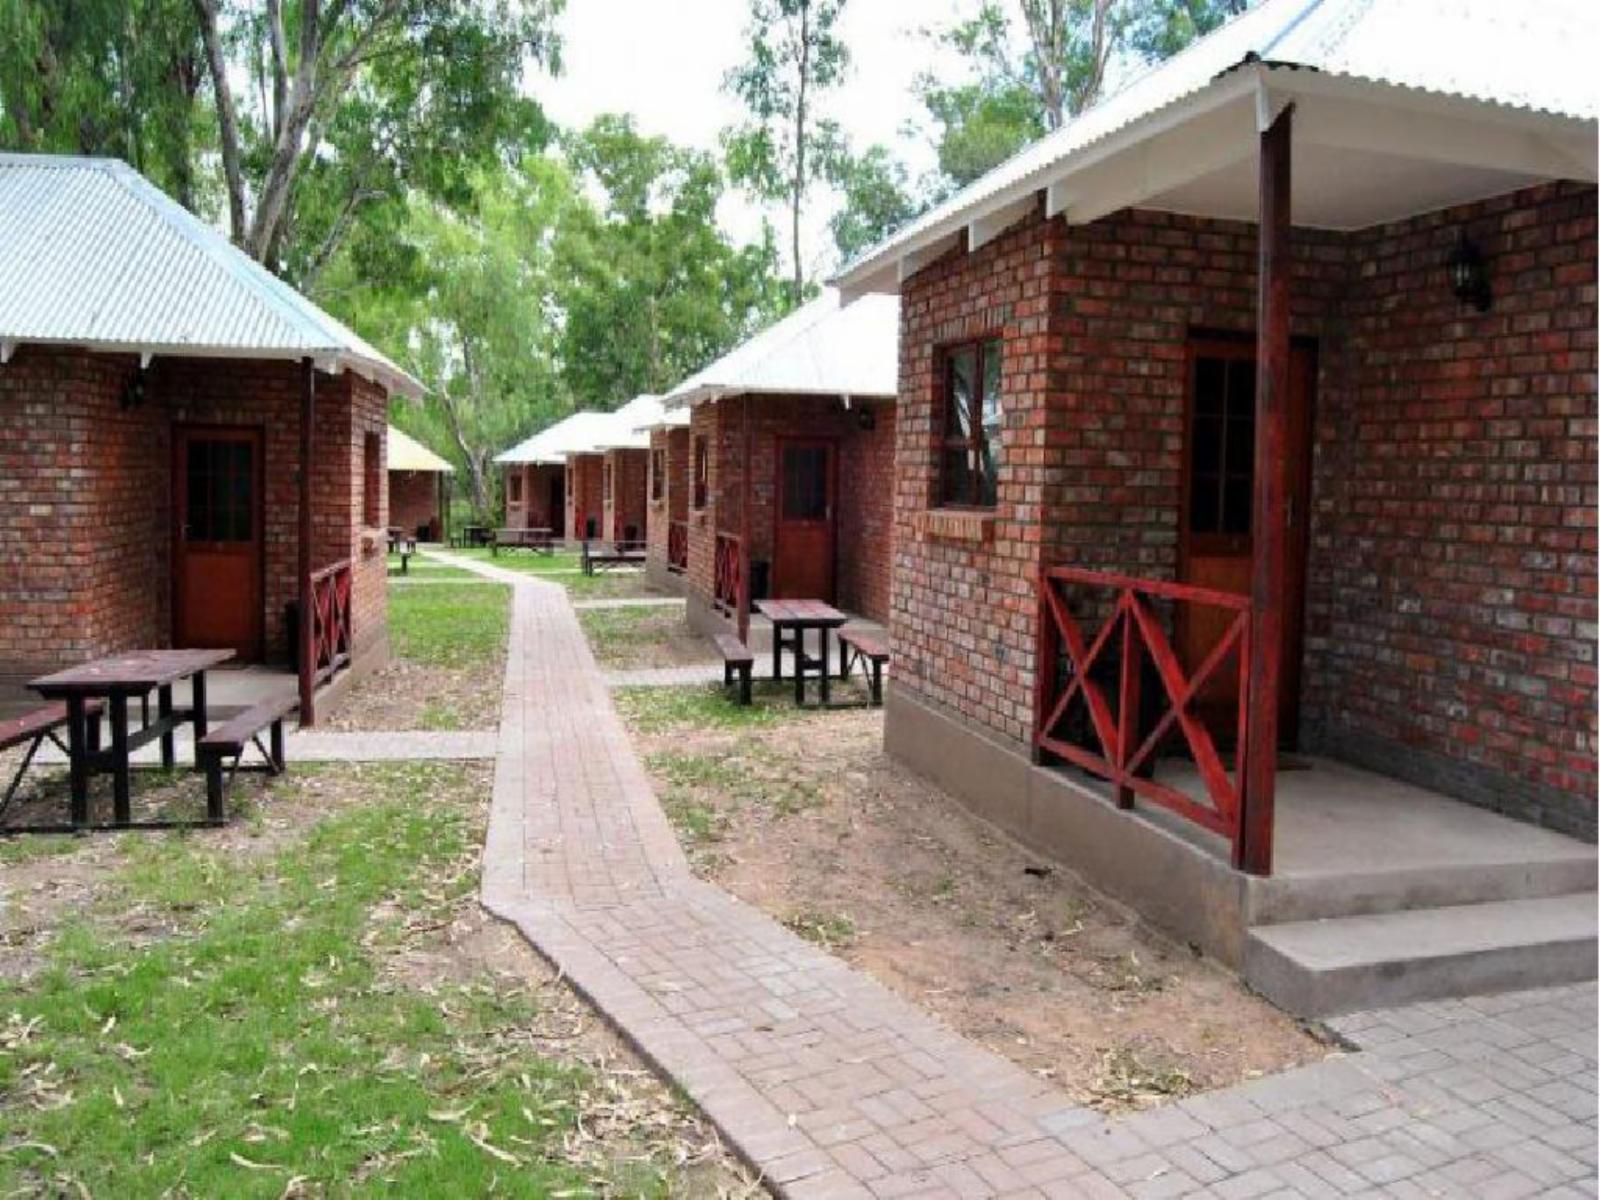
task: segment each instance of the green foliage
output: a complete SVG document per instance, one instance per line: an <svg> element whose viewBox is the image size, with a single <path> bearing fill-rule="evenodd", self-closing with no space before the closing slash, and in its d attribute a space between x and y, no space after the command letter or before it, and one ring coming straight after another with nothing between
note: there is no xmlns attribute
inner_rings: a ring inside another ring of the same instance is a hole
<svg viewBox="0 0 1600 1200"><path fill-rule="evenodd" d="M1135 8L1127 29L1129 46L1145 61L1158 61L1172 56L1197 39L1211 32L1229 18L1245 11L1250 0L1146 0Z"/></svg>
<svg viewBox="0 0 1600 1200"><path fill-rule="evenodd" d="M834 165L833 177L842 195L843 204L830 221L830 228L842 261L847 261L879 242L917 215L923 207L911 192L904 166L892 157L886 147L875 145L859 156L842 153Z"/></svg>
<svg viewBox="0 0 1600 1200"><path fill-rule="evenodd" d="M790 306L799 306L807 288L800 246L800 222L808 193L814 184L829 177L829 166L837 160L843 140L836 123L818 115L818 95L839 83L849 62L848 50L834 31L845 0L750 0L749 59L727 75L724 86L746 106L750 120L724 133L724 148L730 177L763 200L785 203L790 214L792 270Z"/></svg>
<svg viewBox="0 0 1600 1200"><path fill-rule="evenodd" d="M939 130L936 149L941 173L956 187L966 186L1044 134L1045 126L1037 96L1020 85L970 84L947 87L925 82L921 97Z"/></svg>

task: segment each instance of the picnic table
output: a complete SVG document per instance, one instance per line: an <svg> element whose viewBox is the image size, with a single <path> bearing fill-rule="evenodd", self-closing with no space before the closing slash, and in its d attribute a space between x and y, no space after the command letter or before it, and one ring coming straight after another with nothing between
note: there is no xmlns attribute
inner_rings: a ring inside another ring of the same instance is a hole
<svg viewBox="0 0 1600 1200"><path fill-rule="evenodd" d="M820 684L820 702L825 705L830 701L829 640L831 633L849 621L846 614L819 600L769 600L757 600L753 606L770 621L773 630L772 647L773 680L782 680L782 652L786 647L793 652L795 668L795 700L798 707L805 704L805 677L814 671ZM818 654L814 657L808 656L805 649L806 633L816 631L819 644Z"/></svg>
<svg viewBox="0 0 1600 1200"><path fill-rule="evenodd" d="M455 539L462 548L485 547L491 545L492 531L488 526L472 524L468 524L459 527Z"/></svg>
<svg viewBox="0 0 1600 1200"><path fill-rule="evenodd" d="M28 686L47 700L64 701L67 707L71 823L76 829L88 825L88 786L92 774L110 774L113 778L114 824L131 826L130 776L132 751L159 738L162 766L171 769L175 764L175 730L188 721L193 723L197 752L196 765L200 767L199 746L207 731L206 671L235 657L232 649L139 650L102 658L33 680ZM109 746L96 746L89 735L89 707L103 700L109 721ZM173 685L186 679L191 680L192 705L185 710L173 707ZM128 700L139 699L145 708L141 729L129 733ZM153 690L157 697L157 717L149 721L148 698Z"/></svg>
<svg viewBox="0 0 1600 1200"><path fill-rule="evenodd" d="M497 557L501 549L523 548L547 557L552 556L555 550L553 530L548 527L501 528L494 532L491 544L492 553Z"/></svg>

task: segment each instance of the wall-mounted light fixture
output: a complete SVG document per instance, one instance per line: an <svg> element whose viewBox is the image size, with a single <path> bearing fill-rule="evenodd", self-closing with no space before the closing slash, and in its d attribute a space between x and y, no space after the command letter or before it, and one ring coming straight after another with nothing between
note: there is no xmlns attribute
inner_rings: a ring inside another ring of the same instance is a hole
<svg viewBox="0 0 1600 1200"><path fill-rule="evenodd" d="M141 406L144 400L147 371L145 364L141 364L129 377L125 384L120 397L120 408L125 411L131 411Z"/></svg>
<svg viewBox="0 0 1600 1200"><path fill-rule="evenodd" d="M857 423L860 430L868 432L873 431L876 426L876 420L875 413L871 407L863 406L857 410Z"/></svg>
<svg viewBox="0 0 1600 1200"><path fill-rule="evenodd" d="M1459 301L1472 304L1480 312L1487 311L1491 305L1491 292L1486 264L1476 245L1462 231L1447 260L1447 271L1452 291Z"/></svg>

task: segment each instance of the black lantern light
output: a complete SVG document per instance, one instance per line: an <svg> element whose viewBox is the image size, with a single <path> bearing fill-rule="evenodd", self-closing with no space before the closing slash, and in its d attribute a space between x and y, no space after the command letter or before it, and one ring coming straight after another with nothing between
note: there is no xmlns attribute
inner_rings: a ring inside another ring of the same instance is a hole
<svg viewBox="0 0 1600 1200"><path fill-rule="evenodd" d="M120 406L124 411L138 409L144 401L147 370L142 362L125 382L120 398Z"/></svg>
<svg viewBox="0 0 1600 1200"><path fill-rule="evenodd" d="M1460 301L1473 304L1479 312L1487 311L1491 303L1491 295L1486 265L1477 247L1463 232L1459 237L1447 260L1447 269L1452 292Z"/></svg>

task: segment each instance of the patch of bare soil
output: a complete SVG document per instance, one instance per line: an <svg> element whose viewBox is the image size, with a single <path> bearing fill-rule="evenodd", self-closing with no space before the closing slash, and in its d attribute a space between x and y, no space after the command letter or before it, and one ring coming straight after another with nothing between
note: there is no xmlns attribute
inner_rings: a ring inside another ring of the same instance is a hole
<svg viewBox="0 0 1600 1200"><path fill-rule="evenodd" d="M466 668L454 668L395 658L380 670L360 681L331 715L318 722L318 728L339 731L440 730L491 730L499 724L503 653L490 662Z"/></svg>
<svg viewBox="0 0 1600 1200"><path fill-rule="evenodd" d="M598 663L607 669L650 669L713 663L719 661L711 642L687 623L682 607L673 605L578 610L579 620Z"/></svg>
<svg viewBox="0 0 1600 1200"><path fill-rule="evenodd" d="M1235 977L1141 923L1133 913L971 815L952 798L886 757L880 712L842 712L807 722L802 739L782 724L731 731L636 734L666 807L700 872L934 1013L958 1031L1055 1083L1078 1102L1112 1112L1141 1107L1318 1059L1328 1048L1292 1019L1245 990Z"/></svg>

